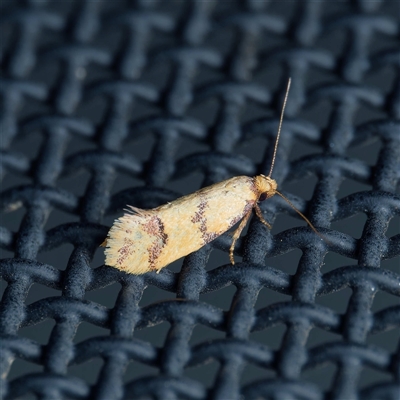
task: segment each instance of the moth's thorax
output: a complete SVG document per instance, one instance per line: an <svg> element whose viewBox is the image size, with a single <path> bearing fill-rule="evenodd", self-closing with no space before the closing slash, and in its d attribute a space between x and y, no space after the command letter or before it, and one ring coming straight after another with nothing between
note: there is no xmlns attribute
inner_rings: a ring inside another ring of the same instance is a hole
<svg viewBox="0 0 400 400"><path fill-rule="evenodd" d="M273 196L276 193L277 189L277 182L273 179L267 176L263 175L259 175L252 178L254 179L254 183L259 194L259 201L262 201Z"/></svg>

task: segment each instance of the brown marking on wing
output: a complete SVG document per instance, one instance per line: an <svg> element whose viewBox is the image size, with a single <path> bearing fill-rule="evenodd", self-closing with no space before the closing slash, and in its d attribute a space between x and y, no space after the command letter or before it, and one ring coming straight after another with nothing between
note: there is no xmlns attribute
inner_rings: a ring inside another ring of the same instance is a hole
<svg viewBox="0 0 400 400"><path fill-rule="evenodd" d="M116 264L120 266L120 269L124 269L122 267L126 258L134 253L134 242L130 239L127 237L123 239L123 244L120 249L118 249L119 256L118 257L116 261Z"/></svg>
<svg viewBox="0 0 400 400"><path fill-rule="evenodd" d="M254 193L256 194L257 198L261 195L259 194L261 194L259 189L256 184L255 179L256 178L252 178L251 181L251 185L249 185L250 190Z"/></svg>
<svg viewBox="0 0 400 400"><path fill-rule="evenodd" d="M153 216L149 221L142 225L145 232L154 237L152 244L147 249L149 256L149 261L150 269L154 270L158 269L156 265L156 260L160 255L163 249L166 245L168 240L168 236L165 232L165 228L163 223L161 219L157 216Z"/></svg>
<svg viewBox="0 0 400 400"><path fill-rule="evenodd" d="M206 232L202 235L203 241L204 239L204 244L205 244L209 243L215 239L219 236L217 233L213 232Z"/></svg>
<svg viewBox="0 0 400 400"><path fill-rule="evenodd" d="M208 204L203 195L199 194L200 202L197 208L198 208L198 212L197 210L194 215L191 219L192 222L195 223L200 223L200 225L204 225L205 221L204 220L205 209L206 209Z"/></svg>
<svg viewBox="0 0 400 400"><path fill-rule="evenodd" d="M204 244L208 243L215 239L218 235L214 232L209 232L207 228L207 219L205 216L205 211L208 206L208 203L203 194L199 194L200 201L197 207L199 211L196 211L194 215L191 219L191 222L195 224L199 224L198 228L201 233L202 239Z"/></svg>

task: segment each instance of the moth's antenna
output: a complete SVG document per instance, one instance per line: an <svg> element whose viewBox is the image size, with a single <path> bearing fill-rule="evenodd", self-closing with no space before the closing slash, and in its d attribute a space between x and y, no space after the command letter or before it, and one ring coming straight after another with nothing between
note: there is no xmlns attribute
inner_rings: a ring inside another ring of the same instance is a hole
<svg viewBox="0 0 400 400"><path fill-rule="evenodd" d="M329 240L317 230L305 215L298 210L288 198L281 193L277 191L275 193L279 195L281 197L289 204L291 208L297 212L307 223L316 234L322 239L329 244L331 244L330 240Z"/></svg>
<svg viewBox="0 0 400 400"><path fill-rule="evenodd" d="M289 78L285 95L281 113L277 136L276 138L274 150L270 171L268 177L271 177L275 161L277 150L279 140L281 132L282 122L283 122L284 112L286 105L288 97L288 95L291 83L291 78Z"/></svg>

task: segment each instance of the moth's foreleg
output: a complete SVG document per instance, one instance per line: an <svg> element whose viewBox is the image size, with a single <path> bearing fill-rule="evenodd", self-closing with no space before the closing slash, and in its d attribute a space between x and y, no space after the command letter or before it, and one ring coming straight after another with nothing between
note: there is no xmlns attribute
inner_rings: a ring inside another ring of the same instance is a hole
<svg viewBox="0 0 400 400"><path fill-rule="evenodd" d="M272 229L272 227L264 218L262 214L262 212L258 204L255 204L254 207L256 214L262 223L268 227L270 229Z"/></svg>
<svg viewBox="0 0 400 400"><path fill-rule="evenodd" d="M238 227L235 231L232 238L232 242L229 253L230 261L233 266L235 264L234 259L234 250L235 244L237 240L240 236L243 230L252 214L252 210L250 210L243 218Z"/></svg>

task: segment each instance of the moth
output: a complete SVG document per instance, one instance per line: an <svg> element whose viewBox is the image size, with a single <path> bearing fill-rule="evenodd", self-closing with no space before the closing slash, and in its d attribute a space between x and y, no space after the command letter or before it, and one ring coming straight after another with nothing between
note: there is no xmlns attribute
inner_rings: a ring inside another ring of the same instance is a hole
<svg viewBox="0 0 400 400"><path fill-rule="evenodd" d="M227 231L236 224L241 221L233 236L229 254L231 263L234 264L233 252L236 242L254 211L262 223L271 228L270 224L264 219L258 203L266 200L277 194L282 197L301 215L314 231L318 233L311 223L287 198L277 191L277 183L271 176L273 169L282 125L283 117L291 81L289 79L280 119L269 176L259 175L254 177L242 176L235 177L202 189L154 209L144 210L129 206L126 213L114 222L103 245L106 246L105 253L107 265L132 274L141 274L151 271L159 271L174 261L197 250Z"/></svg>

